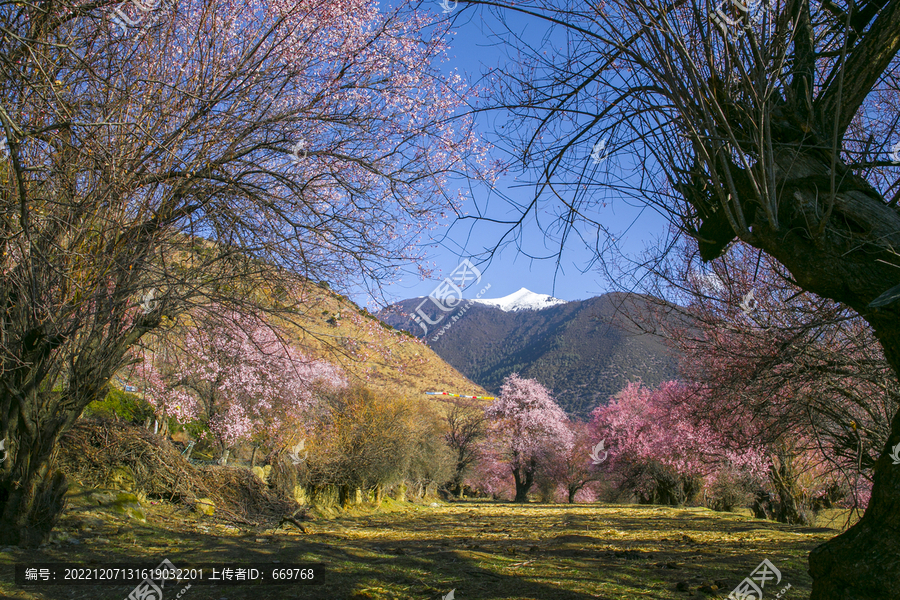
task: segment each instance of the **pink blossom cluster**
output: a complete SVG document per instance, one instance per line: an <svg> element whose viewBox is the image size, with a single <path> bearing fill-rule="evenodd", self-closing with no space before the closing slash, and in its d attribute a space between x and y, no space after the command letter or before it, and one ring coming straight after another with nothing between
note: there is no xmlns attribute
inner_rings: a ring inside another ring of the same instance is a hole
<svg viewBox="0 0 900 600"><path fill-rule="evenodd" d="M688 318L668 332L682 356L680 375L705 390L698 399L684 404L695 420L705 422L729 439L730 450L740 459L742 449L752 444L763 449L771 456L789 458L798 489L808 498L820 497L837 483L854 502L862 502L871 483L871 467L884 446L898 395L895 380L872 330L864 320L844 306L798 289L781 263L744 244L734 244L723 258L702 267L693 252L687 252L680 272L687 283L683 300Z"/></svg>
<svg viewBox="0 0 900 600"><path fill-rule="evenodd" d="M491 423L491 438L512 462L512 466L523 464L538 455L549 450L558 450L565 451L574 445L574 437L567 425L567 416L553 399L547 389L535 380L522 378L514 372L504 380L499 398L486 408L486 415Z"/></svg>
<svg viewBox="0 0 900 600"><path fill-rule="evenodd" d="M293 346L282 341L263 320L253 316L228 313L224 319L203 321L200 325L188 328L180 345L163 344L153 353L146 356L140 367L140 374L144 381L146 399L162 414L175 417L181 422L198 420L206 425L223 448L254 436L272 439L286 425L302 421L304 412L312 406L318 389L339 388L348 385L344 375L337 367L325 361L312 359Z"/></svg>
<svg viewBox="0 0 900 600"><path fill-rule="evenodd" d="M763 447L742 437L740 428L724 432L716 428L713 423L696 419L691 406L705 402L704 389L676 381L667 381L654 390L646 387L639 382L632 382L612 398L608 405L597 407L592 414L591 426L598 437L604 439L610 454L609 468L614 469L624 461L640 461L653 460L667 466L684 477L700 477L708 475L725 466L738 467L757 477L764 477L770 463ZM743 444L736 445L735 438L742 438Z"/></svg>

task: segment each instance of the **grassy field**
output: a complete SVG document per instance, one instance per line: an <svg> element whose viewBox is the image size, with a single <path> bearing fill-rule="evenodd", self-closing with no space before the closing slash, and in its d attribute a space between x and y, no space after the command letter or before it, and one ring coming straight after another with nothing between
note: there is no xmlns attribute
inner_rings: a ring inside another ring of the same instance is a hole
<svg viewBox="0 0 900 600"><path fill-rule="evenodd" d="M280 529L230 525L189 511L186 507L162 502L148 506L147 524L112 515L74 498L52 543L37 550L4 549L0 554L0 596L23 599L125 599L135 585L97 586L93 585L15 586L12 565L54 561L97 567L110 563L137 562L154 566L166 557L177 567L214 564L236 567L255 562L275 567L322 562L326 571L315 574L319 585L194 585L189 589L169 583L164 590L163 600L179 597L185 600L342 599L442 599L452 591L454 600L481 599L580 600L724 598L766 558L781 571L782 581L764 588L768 599L789 585L782 598L797 600L808 597L810 586L806 558L810 549L837 533L837 529L788 526L735 514L714 513L705 509L623 505L518 505L475 501L445 504L410 505L387 501L379 511L361 511L305 522L306 535L287 523Z"/></svg>

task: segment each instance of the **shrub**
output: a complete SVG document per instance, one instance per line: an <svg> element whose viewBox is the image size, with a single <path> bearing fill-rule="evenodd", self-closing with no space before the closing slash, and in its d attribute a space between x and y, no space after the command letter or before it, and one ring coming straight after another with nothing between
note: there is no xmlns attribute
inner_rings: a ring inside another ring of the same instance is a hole
<svg viewBox="0 0 900 600"><path fill-rule="evenodd" d="M446 482L452 477L453 457L442 439L443 433L438 416L427 409L424 403L417 403L401 397L391 396L358 385L346 389L324 394L321 403L314 409L308 432L311 442L303 476L303 483L315 489L331 485L337 486L343 502L347 502L356 489L379 490L406 479L415 486L418 495L422 495L426 489Z"/></svg>
<svg viewBox="0 0 900 600"><path fill-rule="evenodd" d="M115 420L122 420L135 424L141 424L148 418L154 415L154 408L139 395L113 388L110 389L106 396L101 400L96 400L87 405L83 416L90 418L94 417Z"/></svg>
<svg viewBox="0 0 900 600"><path fill-rule="evenodd" d="M705 502L706 506L716 511L732 512L736 508L750 506L757 499L757 491L760 487L760 482L748 474L746 471L729 466L718 470L707 478L705 493Z"/></svg>

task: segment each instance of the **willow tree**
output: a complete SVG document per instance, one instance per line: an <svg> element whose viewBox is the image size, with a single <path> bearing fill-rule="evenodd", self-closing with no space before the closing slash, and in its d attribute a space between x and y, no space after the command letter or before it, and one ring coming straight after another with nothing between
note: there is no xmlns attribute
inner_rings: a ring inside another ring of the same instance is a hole
<svg viewBox="0 0 900 600"><path fill-rule="evenodd" d="M510 224L511 236L536 212L547 234L562 245L582 238L595 250L605 246L599 207L608 202L642 202L667 217L676 231L694 238L705 261L716 260L736 238L780 260L802 289L848 305L871 325L896 375L900 373L900 213L900 157L898 51L900 47L900 0L773 0L765 4L701 0L611 0L600 3L557 0L473 1L494 10L513 60L499 78L497 108L510 114L504 138L510 152L534 178L535 196ZM874 469L874 490L867 510L856 526L811 552L814 600L900 598L900 473L887 454L900 440L899 414Z"/></svg>
<svg viewBox="0 0 900 600"><path fill-rule="evenodd" d="M61 507L66 480L53 463L55 444L88 403L104 394L111 376L134 359L133 349L148 332L156 333L185 313L217 305L228 310L304 307L304 281L327 281L337 290L385 281L403 261L415 259L418 235L456 207L447 189L448 178L465 171L477 144L465 119L449 124L467 93L459 81L440 75L436 63L444 51L445 28L403 1L384 11L368 0L335 3L312 0L249 1L188 0L175 3L63 0L38 0L0 5L0 122L5 140L0 163L0 435L9 453L0 467L0 544L35 544L45 539Z"/></svg>

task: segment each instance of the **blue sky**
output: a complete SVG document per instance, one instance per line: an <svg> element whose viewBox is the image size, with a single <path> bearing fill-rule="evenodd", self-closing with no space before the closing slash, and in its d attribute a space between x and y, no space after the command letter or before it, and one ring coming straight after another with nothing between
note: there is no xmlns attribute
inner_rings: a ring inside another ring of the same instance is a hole
<svg viewBox="0 0 900 600"><path fill-rule="evenodd" d="M566 300L586 299L609 291L610 286L598 268L590 266L595 254L580 240L572 238L563 251L560 263L554 258L542 261L539 257L553 256L557 250L534 225L534 218L522 231L521 239L500 250L488 263L473 259L482 271L482 283L465 291L464 297L471 298L488 282L492 285L485 297L496 298L512 293L523 287ZM423 281L418 275L416 266L410 265L397 283L384 288L388 301L426 295L464 259L476 257L499 242L506 228L502 226L469 220L455 223L448 229L433 232L433 237L425 243L430 265L436 266L434 279ZM481 9L465 8L461 2L450 15L454 20L449 59L441 67L449 72L455 69L472 80L478 80L486 68L501 66L508 60L503 48L491 39L492 16ZM613 202L597 212L603 225L609 229L627 256L635 256L665 232L665 220L645 206L622 200ZM528 202L532 197L534 189L511 176L498 181L494 195L486 187L474 187L469 190L472 200L462 208L468 214L476 214L476 206L487 207L492 217L511 218L513 213L500 195L518 202ZM503 115L494 114L478 118L481 132L490 136L490 129L503 121ZM541 23L518 20L515 26L538 38L544 33ZM358 304L374 307L370 297L363 293L352 297ZM442 7L439 0L433 0L434 12L441 13ZM459 187L467 187L469 182L459 181ZM610 160L611 168L623 168Z"/></svg>

